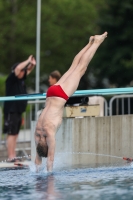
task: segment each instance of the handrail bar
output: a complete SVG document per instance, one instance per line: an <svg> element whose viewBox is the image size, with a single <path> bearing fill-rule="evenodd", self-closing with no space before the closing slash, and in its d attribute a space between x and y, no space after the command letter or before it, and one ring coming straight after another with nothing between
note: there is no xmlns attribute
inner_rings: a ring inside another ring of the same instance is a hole
<svg viewBox="0 0 133 200"><path fill-rule="evenodd" d="M115 99L128 98L133 97L133 95L117 95L113 97L112 97L109 102L109 115L112 116L112 106L113 102ZM128 110L129 112L129 107Z"/></svg>

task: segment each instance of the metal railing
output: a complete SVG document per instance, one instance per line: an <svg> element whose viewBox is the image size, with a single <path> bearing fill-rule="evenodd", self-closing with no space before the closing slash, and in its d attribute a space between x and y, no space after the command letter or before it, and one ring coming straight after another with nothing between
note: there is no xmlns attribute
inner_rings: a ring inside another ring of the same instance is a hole
<svg viewBox="0 0 133 200"><path fill-rule="evenodd" d="M118 95L113 97L112 97L109 102L109 115L112 116L113 114L113 108L114 110L113 105L114 101L116 100L116 108L115 112L116 110L116 115L120 115L120 111L121 109L121 113L122 115L127 114L131 114L131 98L133 98L133 95ZM127 104L126 109L125 111L125 99L127 99L127 100L126 106Z"/></svg>
<svg viewBox="0 0 133 200"><path fill-rule="evenodd" d="M104 115L107 116L108 116L108 104L106 99L104 97Z"/></svg>

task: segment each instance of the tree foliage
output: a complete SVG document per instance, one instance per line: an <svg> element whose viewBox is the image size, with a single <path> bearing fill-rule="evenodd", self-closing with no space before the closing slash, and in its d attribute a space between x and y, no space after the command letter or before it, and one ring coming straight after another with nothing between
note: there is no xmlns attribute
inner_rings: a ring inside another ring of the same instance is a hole
<svg viewBox="0 0 133 200"><path fill-rule="evenodd" d="M106 79L106 84L107 82L109 83L105 86L122 87L132 85L133 75L133 49L132 51L133 43L133 31L132 27L133 11L133 5L132 0L121 1L119 0L116 1L108 0L108 4L106 6L102 11L100 14L99 22L98 23L101 29L101 32L106 31L108 31L108 37L105 43L103 44L104 48L98 54L97 60L95 60L95 65L99 65L99 69L97 68L95 72L95 76L96 76L98 80L97 84L101 87L103 87L106 85L101 81Z"/></svg>
<svg viewBox="0 0 133 200"><path fill-rule="evenodd" d="M133 75L132 69L133 65L133 54L132 50L133 38L132 20L133 14L133 5L131 0L124 1L98 0L89 1L83 0L49 0L47 1L42 1L41 10L41 34L40 81L41 79L40 85L41 89L47 82L48 74L53 70L58 69L63 74L69 67L75 55L85 46L89 39L90 35L96 34L100 34L105 31L108 31L108 37L98 51L90 64L86 74L84 75L80 84L79 89L110 87L121 87L129 85L131 83ZM0 0L0 24L1 28L0 37L0 44L1 48L0 52L1 60L1 73L7 75L10 71L11 66L16 62L25 60L31 54L36 55L36 27L37 1L23 0ZM27 82L28 86L34 89L35 83L35 70L33 71Z"/></svg>
<svg viewBox="0 0 133 200"><path fill-rule="evenodd" d="M90 35L95 34L93 33L99 32L99 28L97 24L98 11L103 2L104 1L98 1L96 0L92 2L84 0L72 0L74 1L66 0L49 0L47 4L42 4L42 21L41 44L41 75L44 71L48 73L52 70L56 69L60 70L62 74L68 69L72 62L74 57L88 42ZM87 72L80 84L80 88L88 89L89 85L89 82L87 78Z"/></svg>
<svg viewBox="0 0 133 200"><path fill-rule="evenodd" d="M49 0L47 1L42 1L41 12L41 56L40 60L41 65L40 76L42 86L47 78L47 74L53 70L56 69L60 70L63 74L69 67L74 57L80 49L84 47L88 41L91 34L98 32L99 28L97 24L98 12L102 5L105 0L95 0L92 2L84 0L72 0L74 1L66 0ZM0 24L1 28L0 37L0 44L1 48L0 52L1 60L1 73L5 74L7 75L10 71L11 66L16 62L25 60L31 54L36 55L36 27L37 1L25 0L0 0ZM28 86L34 89L35 81L35 71L29 76L32 77L28 79ZM85 89L89 87L89 84L87 80L87 73L83 79L81 87Z"/></svg>

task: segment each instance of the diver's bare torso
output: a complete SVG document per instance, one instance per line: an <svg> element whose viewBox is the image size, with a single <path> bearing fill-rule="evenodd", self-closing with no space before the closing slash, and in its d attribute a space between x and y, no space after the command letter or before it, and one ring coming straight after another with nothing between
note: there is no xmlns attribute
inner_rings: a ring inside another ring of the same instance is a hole
<svg viewBox="0 0 133 200"><path fill-rule="evenodd" d="M55 134L62 121L62 117L63 113L64 105L66 102L67 101L62 98L58 97L48 97L46 100L46 106L42 112L38 120L36 128L36 132L37 132L41 135L46 136L46 137L50 135L48 134Z"/></svg>

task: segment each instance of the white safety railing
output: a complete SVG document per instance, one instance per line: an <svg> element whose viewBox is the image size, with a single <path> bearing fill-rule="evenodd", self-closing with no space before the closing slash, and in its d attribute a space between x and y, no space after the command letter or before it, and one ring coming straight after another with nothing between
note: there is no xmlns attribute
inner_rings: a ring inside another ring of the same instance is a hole
<svg viewBox="0 0 133 200"><path fill-rule="evenodd" d="M131 100L133 97L133 95L119 95L112 97L109 102L109 115L112 116L113 114L113 107L114 109L113 104L116 99L116 115L119 115L120 113L120 111L121 109L121 113L122 115L127 114L131 114ZM127 108L125 111L125 101L123 100L127 99Z"/></svg>
<svg viewBox="0 0 133 200"><path fill-rule="evenodd" d="M108 116L108 104L106 99L104 97L104 115L107 116Z"/></svg>

